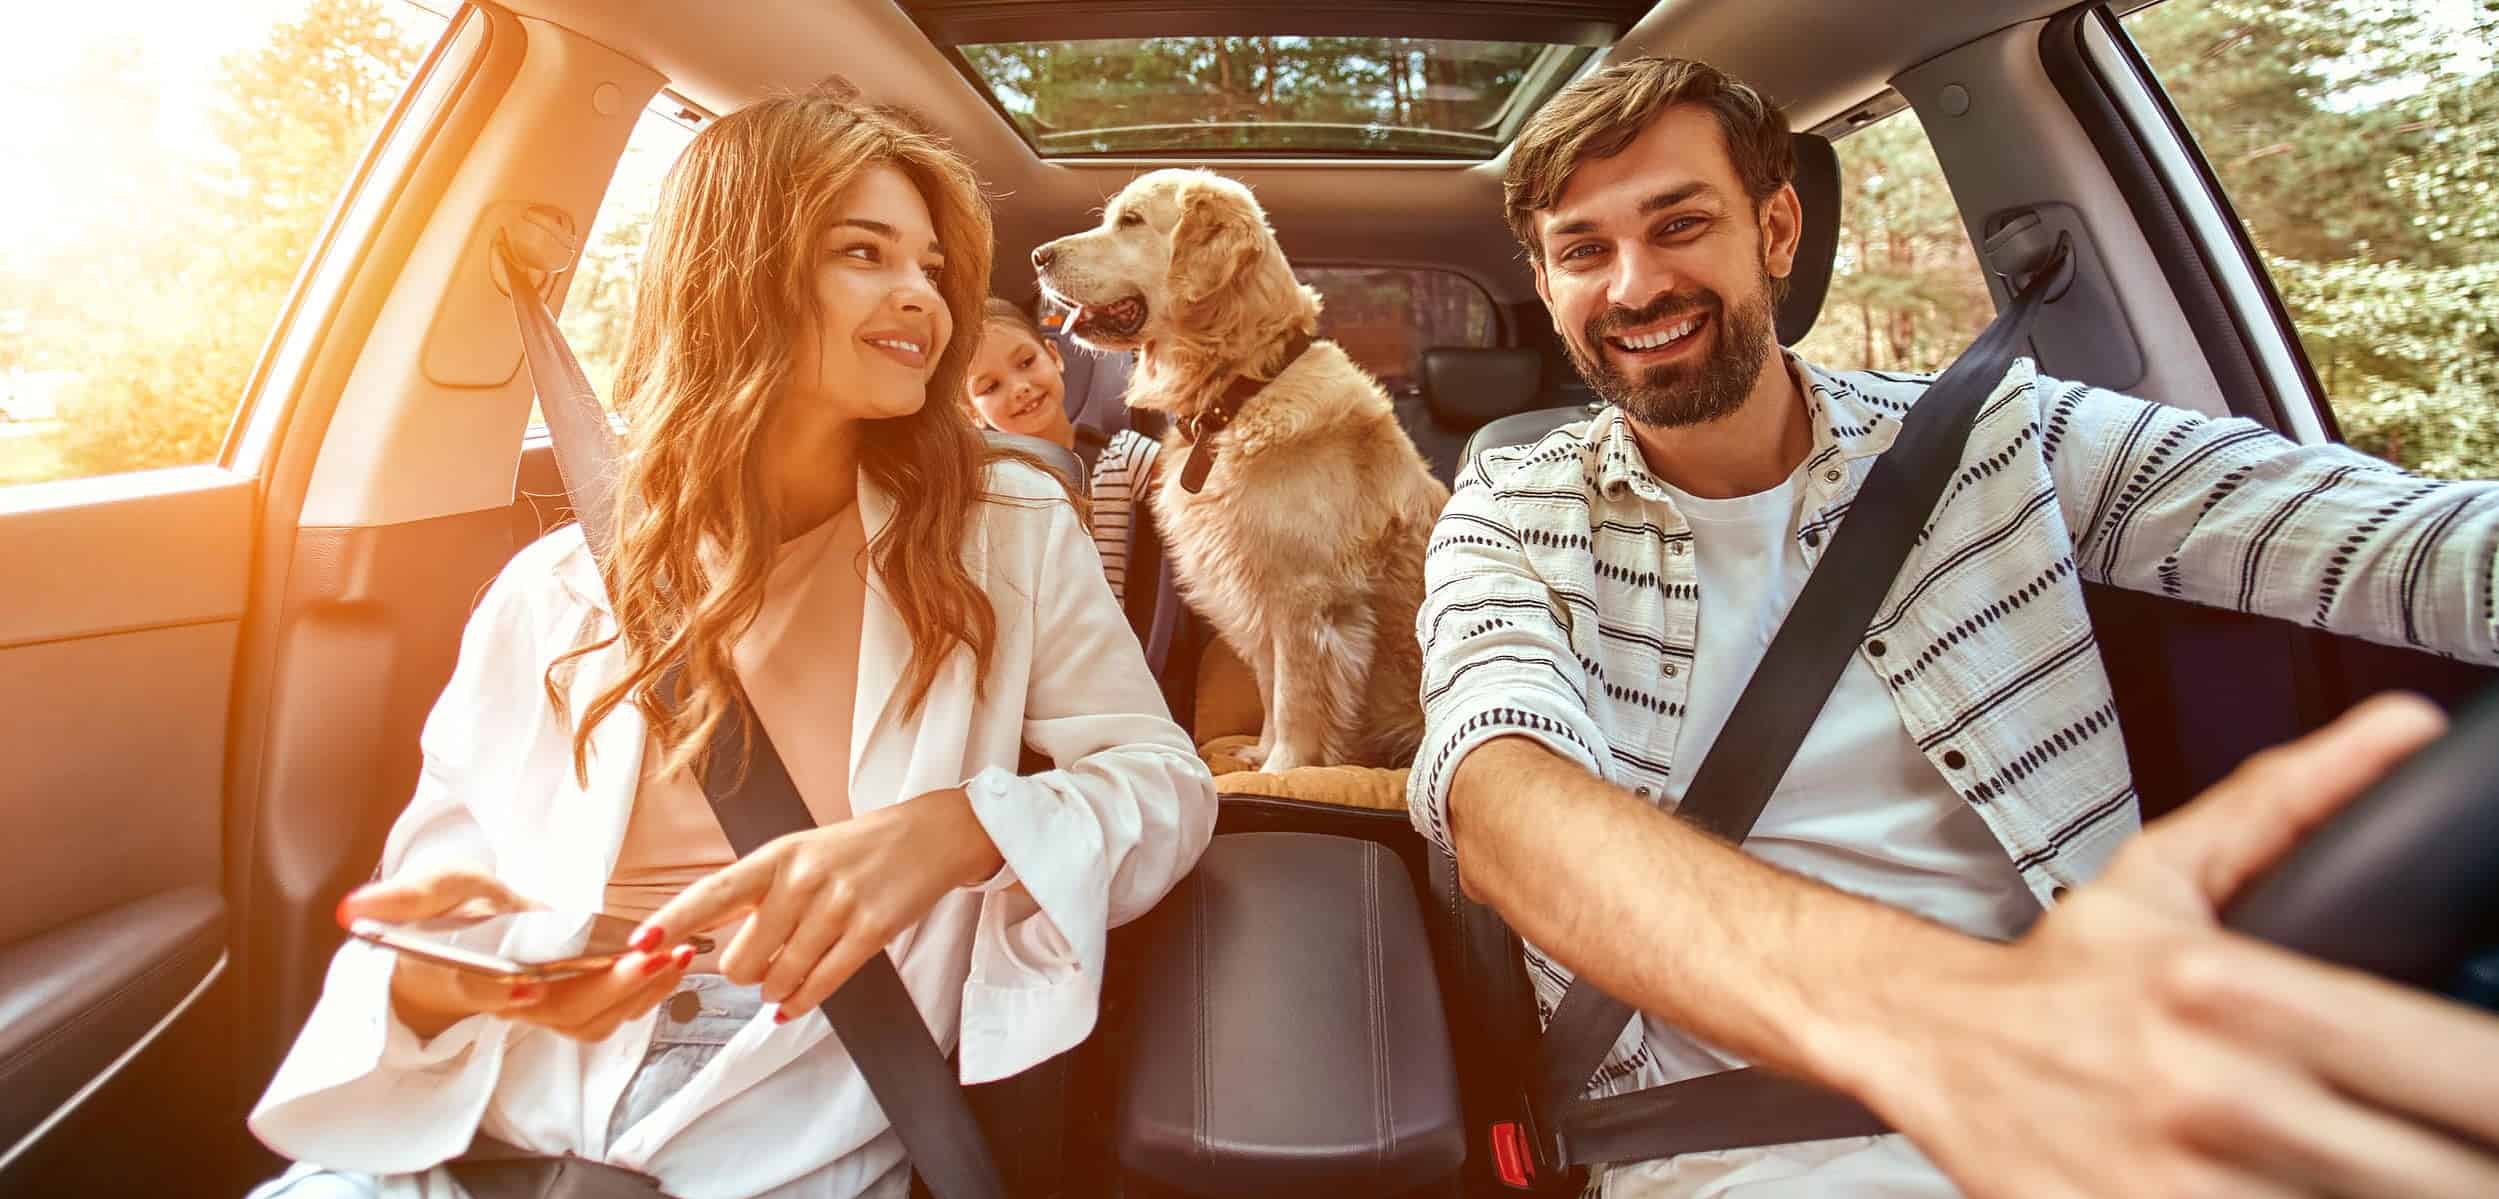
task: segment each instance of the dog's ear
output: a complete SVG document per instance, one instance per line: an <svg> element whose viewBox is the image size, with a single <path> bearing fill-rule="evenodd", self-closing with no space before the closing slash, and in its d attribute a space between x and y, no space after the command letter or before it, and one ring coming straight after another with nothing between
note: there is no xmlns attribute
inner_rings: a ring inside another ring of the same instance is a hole
<svg viewBox="0 0 2499 1199"><path fill-rule="evenodd" d="M1261 230L1259 219L1227 193L1209 186L1186 187L1181 196L1181 215L1173 234L1171 281L1174 292L1184 304L1200 304L1230 286L1236 277L1255 263L1261 252Z"/></svg>

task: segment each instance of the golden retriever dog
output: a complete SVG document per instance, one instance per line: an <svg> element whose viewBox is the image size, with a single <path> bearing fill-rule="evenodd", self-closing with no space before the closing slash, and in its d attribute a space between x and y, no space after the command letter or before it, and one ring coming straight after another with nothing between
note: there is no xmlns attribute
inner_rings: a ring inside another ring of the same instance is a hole
<svg viewBox="0 0 2499 1199"><path fill-rule="evenodd" d="M1314 340L1320 308L1317 294L1297 281L1261 209L1245 186L1204 170L1158 170L1136 179L1111 200L1098 227L1048 243L1033 253L1045 289L1076 308L1070 332L1094 349L1138 351L1126 403L1171 417L1152 502L1184 594L1255 671L1265 712L1258 746L1246 756L1269 772L1310 765L1404 765L1420 738L1419 651L1414 631L1427 537L1450 494L1429 472L1378 383L1332 341Z"/></svg>

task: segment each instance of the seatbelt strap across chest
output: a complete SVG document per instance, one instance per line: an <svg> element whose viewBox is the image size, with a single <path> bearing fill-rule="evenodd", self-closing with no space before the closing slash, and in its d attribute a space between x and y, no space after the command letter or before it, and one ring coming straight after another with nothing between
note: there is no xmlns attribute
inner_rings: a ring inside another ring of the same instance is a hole
<svg viewBox="0 0 2499 1199"><path fill-rule="evenodd" d="M912 1166L937 1199L1005 1199L1004 1184L952 1066L946 1061L887 953L874 954L820 1007L904 1145ZM604 565L613 546L613 491L617 444L609 420L508 236L496 242L531 378L547 421L560 474L594 560ZM783 834L814 828L814 821L759 719L723 720L710 747L702 788L734 852L743 857ZM551 273L570 263L541 250L530 265ZM677 679L672 675L662 682L662 698L674 702Z"/></svg>
<svg viewBox="0 0 2499 1199"><path fill-rule="evenodd" d="M1763 812L1956 472L1981 409L2027 344L2029 327L2071 270L2071 246L2060 241L2004 310L1915 403L1892 444L1878 459L1698 768L1675 815L1718 838L1740 845ZM1580 977L1568 987L1546 1028L1529 1097L1540 1157L1553 1166L1650 1159L1697 1151L1887 1132L1885 1123L1851 1099L1799 1080L1748 1068L1599 1099L1582 1097L1592 1077L1635 1012Z"/></svg>

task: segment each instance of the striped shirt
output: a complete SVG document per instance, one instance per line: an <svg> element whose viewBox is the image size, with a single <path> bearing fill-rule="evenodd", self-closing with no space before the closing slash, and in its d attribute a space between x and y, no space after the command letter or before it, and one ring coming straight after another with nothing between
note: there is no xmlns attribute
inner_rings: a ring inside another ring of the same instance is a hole
<svg viewBox="0 0 2499 1199"><path fill-rule="evenodd" d="M2094 877L2138 824L2136 796L2081 585L2090 580L2483 662L2499 662L2499 484L2427 481L2338 445L2298 446L2245 419L2218 419L2036 375L2028 360L2017 362L1983 406L1957 474L1859 644L1919 750L1978 813L2036 896ZM1448 784L1457 761L1486 739L1522 735L1649 799L1699 764L1673 760L1693 662L1699 593L1687 525L1645 463L1620 410L1612 409L1525 446L1492 450L1467 469L1429 544L1420 633L1426 729L1408 785L1415 825L1446 849ZM1812 428L1798 541L1811 564L1930 378L1827 372L1797 360ZM1640 1022L1632 1022L1597 1080L1599 1094L1647 1085ZM1541 1014L1549 1018L1569 973L1532 945L1526 952Z"/></svg>
<svg viewBox="0 0 2499 1199"><path fill-rule="evenodd" d="M1136 507L1146 494L1146 484L1161 447L1156 441L1130 429L1121 429L1112 436L1094 463L1090 478L1090 531L1114 597L1125 603L1124 589L1131 532Z"/></svg>

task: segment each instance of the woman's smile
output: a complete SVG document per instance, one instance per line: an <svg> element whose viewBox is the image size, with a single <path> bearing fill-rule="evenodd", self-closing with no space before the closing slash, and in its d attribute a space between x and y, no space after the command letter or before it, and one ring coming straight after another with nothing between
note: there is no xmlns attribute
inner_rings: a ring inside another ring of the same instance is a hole
<svg viewBox="0 0 2499 1199"><path fill-rule="evenodd" d="M880 331L863 335L862 340L893 360L916 371L926 371L931 361L928 339L923 335L913 335L891 331Z"/></svg>

